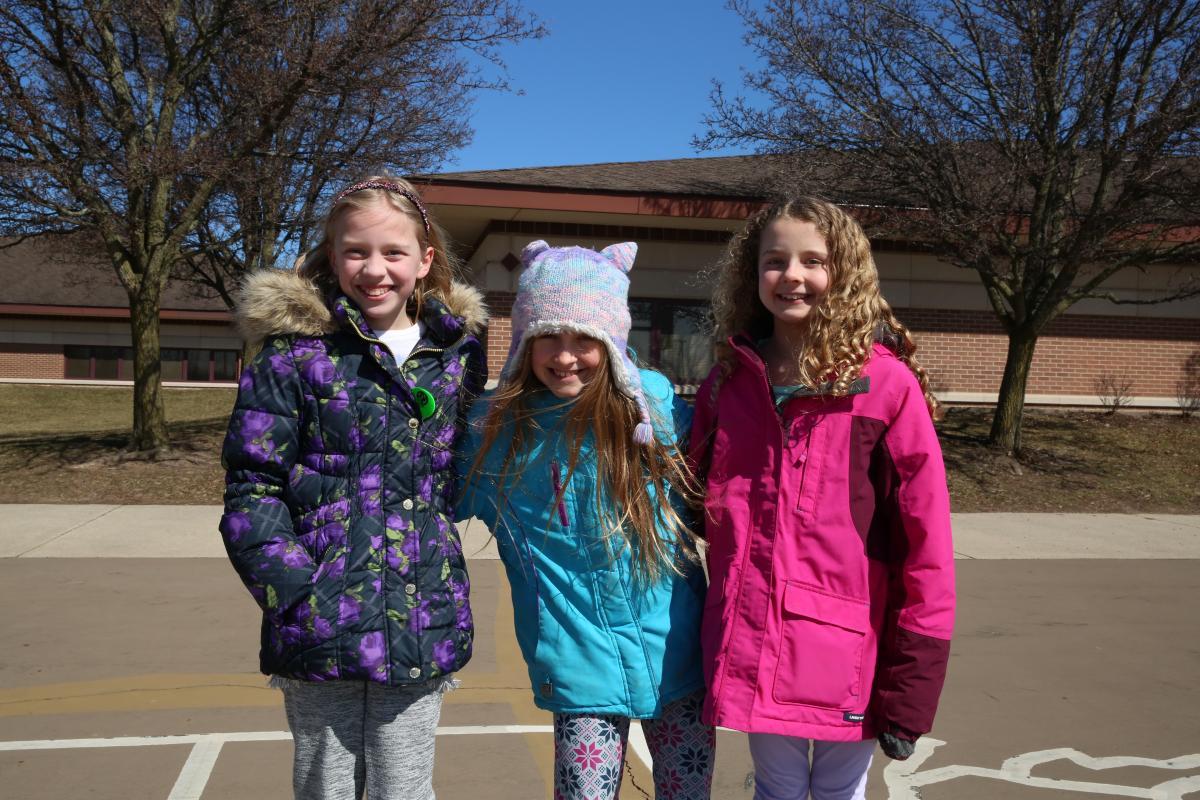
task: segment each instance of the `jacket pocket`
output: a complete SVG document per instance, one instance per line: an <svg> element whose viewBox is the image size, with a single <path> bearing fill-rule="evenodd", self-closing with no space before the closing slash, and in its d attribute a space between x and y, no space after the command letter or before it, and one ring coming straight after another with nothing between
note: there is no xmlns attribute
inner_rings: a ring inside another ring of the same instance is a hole
<svg viewBox="0 0 1200 800"><path fill-rule="evenodd" d="M864 684L862 670L869 623L869 603L824 592L802 584L788 583L785 589L782 612L779 658L774 679L773 696L777 702L833 709L858 708Z"/></svg>

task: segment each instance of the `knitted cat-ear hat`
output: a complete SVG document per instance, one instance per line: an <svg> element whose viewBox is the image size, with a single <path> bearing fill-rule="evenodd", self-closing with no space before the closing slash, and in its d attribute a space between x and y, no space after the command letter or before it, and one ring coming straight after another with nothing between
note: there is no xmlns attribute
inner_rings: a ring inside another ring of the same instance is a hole
<svg viewBox="0 0 1200 800"><path fill-rule="evenodd" d="M524 268L518 280L518 289L512 311L512 344L500 378L502 384L511 379L530 342L538 336L569 331L585 335L602 342L606 349L614 379L620 391L635 402L641 419L633 436L639 444L649 444L653 432L638 370L630 358L627 345L631 322L628 306L629 272L636 256L637 244L630 242L612 245L599 252L579 247L551 247L541 239L526 246L520 255Z"/></svg>

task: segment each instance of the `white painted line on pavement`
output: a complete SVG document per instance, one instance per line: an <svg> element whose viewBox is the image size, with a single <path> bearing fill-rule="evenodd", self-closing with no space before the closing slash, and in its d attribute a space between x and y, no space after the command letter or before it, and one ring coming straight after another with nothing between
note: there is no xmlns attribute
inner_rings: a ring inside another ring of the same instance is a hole
<svg viewBox="0 0 1200 800"><path fill-rule="evenodd" d="M1060 748L1028 752L1006 759L998 769L955 764L923 771L919 768L945 741L923 736L917 743L914 755L905 761L893 761L884 770L885 782L889 791L889 800L920 800L919 789L924 786L965 777L986 778L1029 787L1153 800L1183 800L1184 795L1200 790L1200 775L1192 775L1163 782L1150 787L1143 787L1074 780L1063 780L1032 776L1034 767L1058 761L1069 761L1084 769L1101 770L1128 767L1144 767L1173 770L1200 770L1200 754L1191 754L1162 760L1131 756L1093 757L1072 748Z"/></svg>
<svg viewBox="0 0 1200 800"><path fill-rule="evenodd" d="M652 769L652 759L645 736L639 721L633 720L629 730L629 742L630 748L640 759L647 769Z"/></svg>
<svg viewBox="0 0 1200 800"><path fill-rule="evenodd" d="M219 735L210 735L204 737L194 745L169 795L167 800L200 800L222 747L223 742Z"/></svg>
<svg viewBox="0 0 1200 800"><path fill-rule="evenodd" d="M9 741L0 741L0 751L54 750L175 745L193 744L192 749L175 783L167 800L200 800L224 743L290 740L292 735L286 731L260 731L137 737ZM440 736L514 734L553 734L553 725L485 725L481 726L449 726L437 728L436 734ZM644 735L639 724L634 723L630 729L630 747L648 769L651 765L651 759Z"/></svg>
<svg viewBox="0 0 1200 800"><path fill-rule="evenodd" d="M553 726L549 725L495 725L491 726L461 726L439 727L436 731L436 735L481 735L511 733L527 734L532 733L553 733Z"/></svg>
<svg viewBox="0 0 1200 800"><path fill-rule="evenodd" d="M0 752L9 751L69 749L198 744L213 742L249 742L287 740L292 738L289 731L260 731L256 732L227 732L160 736L10 741L0 741ZM449 726L436 728L436 735L544 734L553 732L553 725L485 725L481 726Z"/></svg>
<svg viewBox="0 0 1200 800"><path fill-rule="evenodd" d="M292 739L289 731L262 731L260 732L238 732L138 737L129 737L12 741L0 741L0 752L9 751L70 749L195 744L212 737L224 742L286 740Z"/></svg>

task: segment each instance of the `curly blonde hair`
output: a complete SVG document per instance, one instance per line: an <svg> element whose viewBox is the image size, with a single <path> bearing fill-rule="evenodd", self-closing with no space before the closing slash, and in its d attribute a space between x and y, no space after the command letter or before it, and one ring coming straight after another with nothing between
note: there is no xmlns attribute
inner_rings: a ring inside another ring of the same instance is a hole
<svg viewBox="0 0 1200 800"><path fill-rule="evenodd" d="M868 239L859 224L838 206L821 199L807 196L783 199L751 216L741 231L731 238L724 258L717 265L712 304L715 327L717 360L726 376L733 367L733 355L728 340L741 332L756 341L772 336L775 319L758 297L760 243L764 229L779 218L812 223L824 239L828 252L829 287L810 319L804 352L799 355L799 373L803 384L816 388L829 383L829 393L842 397L859 376L875 341L881 340L905 363L918 379L931 413L937 413L938 403L931 390L927 374L914 355L917 349L909 330L900 323L881 293L878 274Z"/></svg>
<svg viewBox="0 0 1200 800"><path fill-rule="evenodd" d="M420 318L424 300L431 297L444 303L449 295L452 281L457 274L458 264L446 247L444 233L428 213L429 228L426 232L423 215L409 198L390 190L378 188L366 188L343 196L331 206L323 225L323 239L301 259L296 268L298 274L312 281L326 298L334 298L339 290L338 280L329 257L330 249L340 220L348 213L385 206L399 212L413 222L420 248L432 247L434 252L430 268L425 276L418 279L407 305L407 312L414 318ZM420 197L414 187L404 179L384 174L369 176L361 180L383 182L394 184L411 193L413 197Z"/></svg>

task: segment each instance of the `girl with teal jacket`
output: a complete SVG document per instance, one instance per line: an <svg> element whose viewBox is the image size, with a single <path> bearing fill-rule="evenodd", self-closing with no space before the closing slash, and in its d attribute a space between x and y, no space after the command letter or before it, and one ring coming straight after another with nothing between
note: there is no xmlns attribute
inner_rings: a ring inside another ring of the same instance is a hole
<svg viewBox="0 0 1200 800"><path fill-rule="evenodd" d="M513 312L513 343L498 388L475 404L459 454L459 473L466 476L456 516L483 520L493 533L511 585L516 635L529 671L535 704L555 714L555 800L618 797L630 719L642 720L659 798L709 798L716 736L699 718L704 694L698 637L705 583L697 559L686 506L696 501L694 486L676 443L690 428L690 410L660 373L637 369L628 355L628 274L636 253L635 243L616 244L598 253L579 247L552 248L541 240L526 247Z"/></svg>

